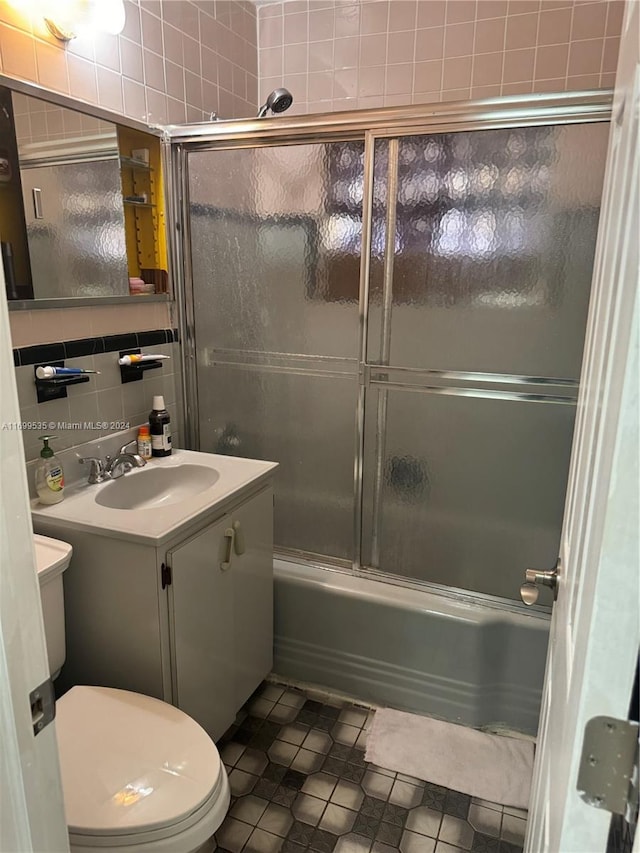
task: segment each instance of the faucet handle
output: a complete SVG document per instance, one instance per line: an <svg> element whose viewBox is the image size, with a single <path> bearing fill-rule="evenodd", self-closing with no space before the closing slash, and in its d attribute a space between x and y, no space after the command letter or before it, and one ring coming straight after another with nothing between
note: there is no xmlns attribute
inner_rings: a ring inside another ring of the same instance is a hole
<svg viewBox="0 0 640 853"><path fill-rule="evenodd" d="M126 453L129 446L133 444L137 444L137 438L135 438L122 445L118 451L118 455L122 455Z"/></svg>
<svg viewBox="0 0 640 853"><path fill-rule="evenodd" d="M78 457L78 462L82 464L91 463L96 465L96 466L101 468L103 464L101 459L99 457L95 457Z"/></svg>
<svg viewBox="0 0 640 853"><path fill-rule="evenodd" d="M103 481L105 474L104 464L100 458L96 457L86 457L77 459L80 464L91 464L88 481L91 484L99 483Z"/></svg>

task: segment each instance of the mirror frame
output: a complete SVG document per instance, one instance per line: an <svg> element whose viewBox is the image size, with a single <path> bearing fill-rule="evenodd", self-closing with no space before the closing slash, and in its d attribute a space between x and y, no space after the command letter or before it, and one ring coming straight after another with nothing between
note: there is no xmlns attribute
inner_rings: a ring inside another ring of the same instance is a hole
<svg viewBox="0 0 640 853"><path fill-rule="evenodd" d="M163 139L164 132L162 127L149 125L95 105L80 101L70 96L48 90L38 84L21 81L0 73L0 85L14 92L33 97L61 107L77 111L101 120L140 131ZM154 294L135 296L131 295L96 297L67 297L13 300L7 300L9 311L66 308L120 304L147 304L151 302L173 302L172 279L169 259L169 292L165 294Z"/></svg>

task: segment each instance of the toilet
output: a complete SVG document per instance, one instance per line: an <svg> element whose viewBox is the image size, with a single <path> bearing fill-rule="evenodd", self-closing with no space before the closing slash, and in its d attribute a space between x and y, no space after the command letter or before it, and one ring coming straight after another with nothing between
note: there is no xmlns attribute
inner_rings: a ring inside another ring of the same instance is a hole
<svg viewBox="0 0 640 853"><path fill-rule="evenodd" d="M230 793L227 775L214 743L203 729L182 711L160 700L124 690L90 686L75 686L56 702L56 727L66 816L71 853L110 853L194 853L210 838L223 821L229 806ZM71 560L72 546L49 537L34 535L50 673L56 678L65 660L63 573Z"/></svg>

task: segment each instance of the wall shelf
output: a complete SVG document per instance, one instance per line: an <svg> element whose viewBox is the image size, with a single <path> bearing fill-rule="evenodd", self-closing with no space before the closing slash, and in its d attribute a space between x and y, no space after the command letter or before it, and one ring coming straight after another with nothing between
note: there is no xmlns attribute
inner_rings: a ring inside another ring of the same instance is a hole
<svg viewBox="0 0 640 853"><path fill-rule="evenodd" d="M142 380L144 372L148 370L157 369L162 367L162 360L152 361L140 362L129 365L119 365L121 376L121 381L123 385L134 381ZM140 348L123 350L119 352L119 358L128 355L141 354Z"/></svg>
<svg viewBox="0 0 640 853"><path fill-rule="evenodd" d="M50 366L59 367L64 367L64 361L51 361L34 365L34 376L36 388L37 402L41 403L53 400L67 398L67 386L88 382L91 375L83 374L55 376L50 378L38 378L36 374L38 367Z"/></svg>
<svg viewBox="0 0 640 853"><path fill-rule="evenodd" d="M149 164L143 161L136 160L128 156L120 155L120 161L121 167L139 171L152 172L154 168Z"/></svg>

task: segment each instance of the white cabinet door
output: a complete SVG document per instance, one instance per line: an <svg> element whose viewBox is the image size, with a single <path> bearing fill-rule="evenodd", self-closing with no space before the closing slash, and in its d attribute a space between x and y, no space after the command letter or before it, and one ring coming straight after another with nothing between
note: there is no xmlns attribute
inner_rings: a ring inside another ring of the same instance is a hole
<svg viewBox="0 0 640 853"><path fill-rule="evenodd" d="M234 679L235 673L233 627L234 623L232 577L231 572L220 568L226 557L226 542L224 534L229 525L229 516L223 518L168 554L167 560L172 569L172 582L169 588L170 597L174 684L174 703L203 726L214 740L219 738L234 721L236 711Z"/></svg>
<svg viewBox="0 0 640 853"><path fill-rule="evenodd" d="M236 532L236 541L229 571L233 581L233 603L235 654L236 705L239 709L272 669L273 657L273 492L268 488L243 505L229 516L231 524ZM244 554L235 553L244 546Z"/></svg>
<svg viewBox="0 0 640 853"><path fill-rule="evenodd" d="M170 616L172 639L174 703L201 724L214 739L218 739L234 721L236 713L272 668L273 652L273 496L272 489L266 489L167 554L167 561L172 570L172 581L169 588Z"/></svg>

